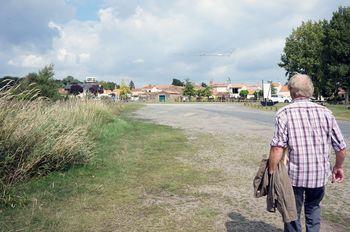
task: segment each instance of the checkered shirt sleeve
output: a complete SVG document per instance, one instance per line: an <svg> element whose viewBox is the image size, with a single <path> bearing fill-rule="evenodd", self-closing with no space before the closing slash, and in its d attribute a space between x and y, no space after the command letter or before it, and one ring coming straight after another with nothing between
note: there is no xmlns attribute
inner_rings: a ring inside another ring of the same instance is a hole
<svg viewBox="0 0 350 232"><path fill-rule="evenodd" d="M331 124L332 126L330 132L331 142L332 146L335 151L339 151L346 148L346 144L344 140L343 136L337 123L334 116L332 115L330 115L331 120Z"/></svg>
<svg viewBox="0 0 350 232"><path fill-rule="evenodd" d="M277 114L275 120L274 133L270 146L275 147L279 147L286 148L288 145L288 135L287 120L286 115L282 114Z"/></svg>

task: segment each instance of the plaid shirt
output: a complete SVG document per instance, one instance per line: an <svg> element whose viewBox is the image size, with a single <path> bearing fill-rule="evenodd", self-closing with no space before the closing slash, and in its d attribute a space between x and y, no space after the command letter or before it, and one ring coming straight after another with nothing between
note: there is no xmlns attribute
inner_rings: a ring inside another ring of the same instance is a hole
<svg viewBox="0 0 350 232"><path fill-rule="evenodd" d="M288 157L289 161L287 165L288 171L292 186L300 187L315 188L325 186L331 170L329 158L330 144L336 152L345 148L346 144L336 121L330 110L317 104L311 102L305 98L294 99L292 103L282 108L277 112L275 122L275 130L273 138L270 145L284 148L288 148L289 153Z"/></svg>

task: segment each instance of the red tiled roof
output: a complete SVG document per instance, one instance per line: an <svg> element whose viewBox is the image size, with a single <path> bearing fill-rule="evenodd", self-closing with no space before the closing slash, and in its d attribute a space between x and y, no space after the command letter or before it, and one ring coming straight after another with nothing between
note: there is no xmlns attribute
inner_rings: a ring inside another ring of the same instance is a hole
<svg viewBox="0 0 350 232"><path fill-rule="evenodd" d="M240 84L231 84L230 87L233 88L241 88L246 85Z"/></svg>
<svg viewBox="0 0 350 232"><path fill-rule="evenodd" d="M288 86L286 85L282 86L282 88L280 90L280 92L289 92Z"/></svg>
<svg viewBox="0 0 350 232"><path fill-rule="evenodd" d="M210 86L215 87L226 87L230 84L222 83L210 83Z"/></svg>
<svg viewBox="0 0 350 232"><path fill-rule="evenodd" d="M272 88L273 87L277 87L281 85L282 84L278 83L272 82L274 83L271 83Z"/></svg>

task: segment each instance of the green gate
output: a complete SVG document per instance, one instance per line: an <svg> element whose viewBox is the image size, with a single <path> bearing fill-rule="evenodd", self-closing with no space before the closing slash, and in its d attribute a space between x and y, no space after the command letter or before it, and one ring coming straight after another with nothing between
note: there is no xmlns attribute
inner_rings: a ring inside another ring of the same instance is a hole
<svg viewBox="0 0 350 232"><path fill-rule="evenodd" d="M164 95L159 95L159 102L165 102L166 98L166 96Z"/></svg>

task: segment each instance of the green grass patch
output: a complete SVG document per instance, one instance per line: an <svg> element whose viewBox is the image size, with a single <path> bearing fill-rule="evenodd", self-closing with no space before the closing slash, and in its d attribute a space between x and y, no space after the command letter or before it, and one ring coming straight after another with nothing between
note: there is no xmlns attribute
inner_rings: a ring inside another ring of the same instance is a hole
<svg viewBox="0 0 350 232"><path fill-rule="evenodd" d="M350 109L343 105L331 105L327 104L326 107L331 110L336 118L340 120L345 120L350 121Z"/></svg>
<svg viewBox="0 0 350 232"><path fill-rule="evenodd" d="M122 116L104 125L101 130L97 139L96 154L91 163L82 166L74 167L64 172L54 172L47 176L16 184L11 190L15 194L22 196L26 199L26 204L22 206L17 204L0 210L0 229L5 230L46 231L99 231L120 230L124 231L137 230L146 226L154 226L155 230L161 230L175 226L170 215L161 204L149 204L147 199L153 196L186 196L188 187L202 184L208 180L206 174L192 168L177 160L177 157L191 155L194 151L181 131L167 127L138 121ZM125 110L129 112L140 105L132 105ZM161 217L165 223L161 226L156 223ZM208 211L205 215L213 213Z"/></svg>

